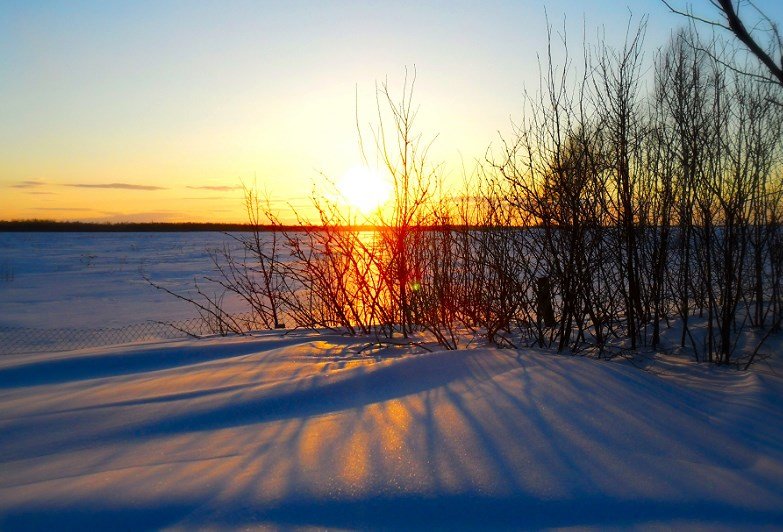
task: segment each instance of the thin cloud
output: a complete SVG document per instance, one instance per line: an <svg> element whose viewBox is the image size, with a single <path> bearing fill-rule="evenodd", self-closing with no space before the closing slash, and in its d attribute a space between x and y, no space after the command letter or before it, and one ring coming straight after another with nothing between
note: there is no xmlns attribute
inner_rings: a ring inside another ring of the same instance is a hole
<svg viewBox="0 0 783 532"><path fill-rule="evenodd" d="M187 186L188 189L199 190L222 191L229 191L238 190L242 188L241 186L213 186L206 185L202 186Z"/></svg>
<svg viewBox="0 0 783 532"><path fill-rule="evenodd" d="M32 188L46 185L47 183L41 181L27 180L10 185L13 188L18 188L23 189L28 188Z"/></svg>
<svg viewBox="0 0 783 532"><path fill-rule="evenodd" d="M67 184L68 187L85 188L112 189L135 190L145 191L166 190L166 187L162 187L149 185L140 185L124 183L107 183L105 184Z"/></svg>
<svg viewBox="0 0 783 532"><path fill-rule="evenodd" d="M150 211L148 212L124 213L111 213L105 216L85 219L87 221L117 223L136 223L159 222L174 222L188 220L188 213L173 211Z"/></svg>
<svg viewBox="0 0 783 532"><path fill-rule="evenodd" d="M81 208L59 207L40 207L33 210L42 211L54 211L73 212L75 211L80 212L84 211L85 212L102 212L104 211L99 211L95 209L87 208Z"/></svg>

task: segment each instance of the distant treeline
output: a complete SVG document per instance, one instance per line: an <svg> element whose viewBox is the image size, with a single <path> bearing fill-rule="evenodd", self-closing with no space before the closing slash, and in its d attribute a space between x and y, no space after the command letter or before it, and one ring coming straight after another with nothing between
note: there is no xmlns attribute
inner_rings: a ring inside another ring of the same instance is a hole
<svg viewBox="0 0 783 532"><path fill-rule="evenodd" d="M235 223L194 222L144 222L140 223L124 222L119 223L99 222L85 222L42 220L16 220L10 221L0 220L0 232L257 232L282 232L313 231L326 230L323 225L288 225L276 223L265 224ZM413 229L421 230L460 230L468 228L462 225L446 224L418 226ZM371 225L342 225L337 230L354 231L369 231L382 230L382 227ZM476 226L469 228L479 230L493 228ZM504 226L503 230L514 229L514 227ZM329 226L329 230L336 229Z"/></svg>
<svg viewBox="0 0 783 532"><path fill-rule="evenodd" d="M127 222L119 223L105 223L43 220L15 220L13 221L0 221L0 231L7 232L187 232L210 231L224 231L235 232L252 230L248 224L226 223L189 223L156 222L134 223ZM268 230L276 230L271 225ZM258 228L262 230L267 228Z"/></svg>
<svg viewBox="0 0 783 532"><path fill-rule="evenodd" d="M82 222L43 220L24 220L4 221L0 220L0 232L203 232L207 231L222 232L275 231L318 230L319 226L283 225L269 225L253 226L249 224L232 223L190 222L177 223L169 222L155 222L133 223L129 222L115 223ZM367 226L361 226L348 229L361 230L369 230L374 228Z"/></svg>

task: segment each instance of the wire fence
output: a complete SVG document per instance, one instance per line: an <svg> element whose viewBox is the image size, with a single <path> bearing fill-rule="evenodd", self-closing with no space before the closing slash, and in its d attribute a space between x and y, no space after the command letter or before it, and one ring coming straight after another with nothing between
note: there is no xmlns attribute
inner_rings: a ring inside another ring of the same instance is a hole
<svg viewBox="0 0 783 532"><path fill-rule="evenodd" d="M190 337L200 337L225 333L220 327L201 318L194 318L187 320L168 322L151 321L113 328L52 328L0 327L0 355L23 354L44 352L67 351L95 347L104 347L132 343L147 342ZM254 321L246 315L233 316L236 321L247 325L247 330L252 330Z"/></svg>

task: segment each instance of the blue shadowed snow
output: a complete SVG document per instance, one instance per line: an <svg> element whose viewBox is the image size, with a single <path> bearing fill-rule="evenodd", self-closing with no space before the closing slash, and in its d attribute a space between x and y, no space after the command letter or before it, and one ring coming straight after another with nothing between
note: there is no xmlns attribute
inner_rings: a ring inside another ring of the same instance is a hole
<svg viewBox="0 0 783 532"><path fill-rule="evenodd" d="M68 354L0 358L0 525L1 529L74 528L250 527L395 528L514 528L655 526L689 528L781 526L783 520L783 380L774 375L726 370L662 359L651 373L626 364L524 351L480 349L380 359L352 355L361 342L344 337L311 336L175 342Z"/></svg>

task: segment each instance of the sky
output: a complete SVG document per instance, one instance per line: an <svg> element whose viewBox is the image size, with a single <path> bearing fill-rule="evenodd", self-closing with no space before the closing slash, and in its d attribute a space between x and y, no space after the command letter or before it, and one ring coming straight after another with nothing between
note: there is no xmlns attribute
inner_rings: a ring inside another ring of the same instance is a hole
<svg viewBox="0 0 783 532"><path fill-rule="evenodd" d="M538 87L538 58L546 46L546 16L556 28L565 25L574 48L603 32L609 45L622 45L629 20L649 15L646 40L649 57L683 21L657 0L621 1L602 0L432 1L77 1L61 2L0 0L0 219L41 219L103 221L244 221L242 184L268 192L279 215L290 220L289 205L306 212L310 195L362 164L356 124L367 134L377 119L375 86L386 81L392 94L400 95L406 74L416 73L414 100L419 109L415 126L425 140L435 139L428 158L440 164L447 188L460 186L462 177L521 116L524 90ZM783 8L774 0L758 2L775 19L783 22ZM694 0L691 4L698 13L713 14L707 0Z"/></svg>

